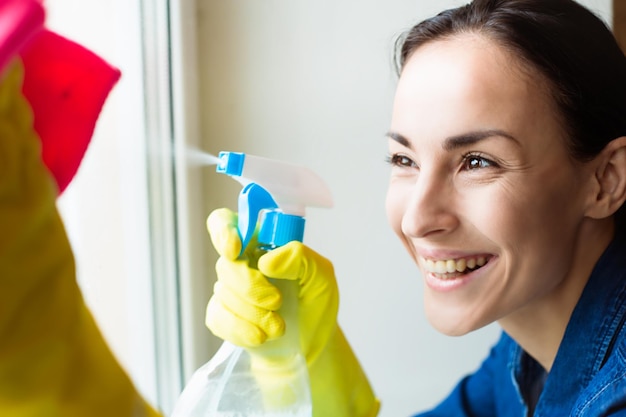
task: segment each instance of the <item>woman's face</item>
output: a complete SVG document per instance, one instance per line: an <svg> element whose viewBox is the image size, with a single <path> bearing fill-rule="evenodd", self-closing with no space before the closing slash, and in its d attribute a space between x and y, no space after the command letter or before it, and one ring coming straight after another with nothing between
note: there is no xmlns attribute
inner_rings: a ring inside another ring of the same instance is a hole
<svg viewBox="0 0 626 417"><path fill-rule="evenodd" d="M526 308L559 298L559 292L571 277L576 255L577 239L584 215L586 167L570 159L555 111L543 84L514 62L514 58L491 41L477 35L464 35L456 38L428 43L416 50L405 65L398 84L389 135L389 151L392 168L386 204L390 223L419 268L425 284L425 309L430 322L443 333L454 335L463 334Z"/></svg>

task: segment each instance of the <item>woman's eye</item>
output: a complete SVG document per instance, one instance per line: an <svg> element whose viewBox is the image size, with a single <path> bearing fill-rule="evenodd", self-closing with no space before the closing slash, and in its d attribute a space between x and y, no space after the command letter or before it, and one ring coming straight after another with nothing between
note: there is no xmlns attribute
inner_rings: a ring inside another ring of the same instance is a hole
<svg viewBox="0 0 626 417"><path fill-rule="evenodd" d="M394 166L405 168L413 168L417 166L414 161L405 155L399 154L392 154L394 155L389 155L387 158L387 162Z"/></svg>
<svg viewBox="0 0 626 417"><path fill-rule="evenodd" d="M496 166L496 163L482 156L472 154L464 156L464 168L468 170L474 170Z"/></svg>

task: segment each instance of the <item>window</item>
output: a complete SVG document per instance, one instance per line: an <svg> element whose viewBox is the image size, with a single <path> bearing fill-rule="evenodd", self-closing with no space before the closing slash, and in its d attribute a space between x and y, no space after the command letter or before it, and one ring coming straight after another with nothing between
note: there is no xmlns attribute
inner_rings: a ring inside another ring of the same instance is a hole
<svg viewBox="0 0 626 417"><path fill-rule="evenodd" d="M209 336L201 321L212 284L204 271L203 243L207 238L203 227L205 215L197 201L202 198L199 173L187 170L182 159L175 157L175 149L183 149L194 141L194 46L194 1L140 0L114 0L107 2L96 0L56 0L47 4L47 24L53 30L91 49L122 71L122 78L109 97L102 112L90 147L75 179L58 202L76 258L78 278L86 300L111 348L147 400L168 414L190 373L210 357L219 344ZM191 276L202 278L191 281Z"/></svg>

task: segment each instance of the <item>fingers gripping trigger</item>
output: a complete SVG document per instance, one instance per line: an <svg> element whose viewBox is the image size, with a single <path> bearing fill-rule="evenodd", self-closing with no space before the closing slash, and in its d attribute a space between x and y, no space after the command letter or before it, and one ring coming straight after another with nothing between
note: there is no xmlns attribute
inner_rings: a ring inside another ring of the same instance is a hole
<svg viewBox="0 0 626 417"><path fill-rule="evenodd" d="M285 323L277 312L281 305L281 295L277 288L270 284L261 273L248 267L245 261L230 261L221 257L216 266L219 278L214 288L214 294L209 303L207 309L206 323L210 330L219 337L240 346L249 347L257 346L266 341L282 336L285 329Z"/></svg>

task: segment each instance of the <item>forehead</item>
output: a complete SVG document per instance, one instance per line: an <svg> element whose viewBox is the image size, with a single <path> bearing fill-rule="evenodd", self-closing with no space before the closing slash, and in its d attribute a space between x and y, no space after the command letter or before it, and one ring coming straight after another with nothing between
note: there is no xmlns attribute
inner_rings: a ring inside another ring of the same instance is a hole
<svg viewBox="0 0 626 417"><path fill-rule="evenodd" d="M522 134L531 124L539 128L561 131L557 127L557 116L545 82L537 75L526 69L519 59L490 39L477 34L464 34L447 39L430 42L418 48L408 59L402 71L396 93L392 123L394 129L420 129L420 134L435 128L432 134L451 135L462 133L454 130L499 129L505 128L515 134Z"/></svg>

